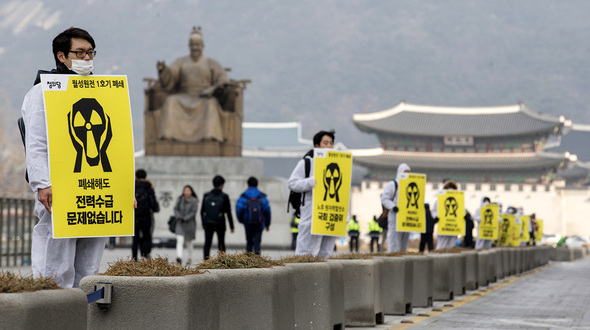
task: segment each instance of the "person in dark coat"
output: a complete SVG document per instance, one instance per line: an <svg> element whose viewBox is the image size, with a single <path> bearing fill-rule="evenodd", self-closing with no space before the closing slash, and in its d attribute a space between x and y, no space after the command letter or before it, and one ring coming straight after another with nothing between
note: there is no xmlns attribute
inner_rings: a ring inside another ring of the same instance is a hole
<svg viewBox="0 0 590 330"><path fill-rule="evenodd" d="M143 258L149 259L152 246L152 237L153 213L159 211L159 205L156 199L154 190L151 182L146 179L147 175L146 171L142 169L136 170L135 193L137 204L137 208L135 208L135 231L132 243L132 259L137 261L138 255L138 249L139 249Z"/></svg>
<svg viewBox="0 0 590 330"><path fill-rule="evenodd" d="M433 233L434 225L437 221L433 218L431 213L429 204L425 203L426 226L426 233L421 233L421 237L419 246L419 250L422 254L427 244L429 252L433 250Z"/></svg>
<svg viewBox="0 0 590 330"><path fill-rule="evenodd" d="M202 223L205 233L204 255L204 259L208 261L210 254L210 250L214 234L217 233L218 243L218 252L225 252L225 237L226 227L225 222L226 216L230 226L231 233L234 233L234 225L231 210L231 204L228 195L222 192L225 180L222 176L216 175L212 181L214 189L204 195L201 210Z"/></svg>
<svg viewBox="0 0 590 330"><path fill-rule="evenodd" d="M464 237L463 246L467 248L474 248L475 244L473 238L474 221L470 213L466 210L465 211L465 224L466 232Z"/></svg>

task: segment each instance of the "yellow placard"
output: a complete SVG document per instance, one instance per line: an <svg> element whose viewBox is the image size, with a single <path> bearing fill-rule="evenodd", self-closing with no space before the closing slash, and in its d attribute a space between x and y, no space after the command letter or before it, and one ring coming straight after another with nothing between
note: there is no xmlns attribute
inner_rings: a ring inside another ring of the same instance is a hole
<svg viewBox="0 0 590 330"><path fill-rule="evenodd" d="M463 191L452 190L448 190L441 194L438 195L437 208L437 215L439 219L438 224L437 235L444 235L453 236L460 235L465 235L465 221L464 216L465 216L464 193Z"/></svg>
<svg viewBox="0 0 590 330"><path fill-rule="evenodd" d="M54 238L121 236L134 236L134 152L131 113L127 80L126 76L41 75L41 82L43 91L46 114L50 175L53 195L53 204L52 217Z"/></svg>
<svg viewBox="0 0 590 330"><path fill-rule="evenodd" d="M348 152L337 151L330 149L320 149L316 148L314 151L314 176L316 181L316 185L313 190L312 234L318 235L339 236L345 236L346 232L346 221L348 212L351 184L352 162L352 154Z"/></svg>
<svg viewBox="0 0 590 330"><path fill-rule="evenodd" d="M543 236L543 220L537 219L535 219L535 221L537 225L537 229L534 234L535 236L535 242L538 243L542 242Z"/></svg>
<svg viewBox="0 0 590 330"><path fill-rule="evenodd" d="M530 240L530 216L526 216L522 215L518 217L520 221L522 226L522 231L520 235L520 242L528 243Z"/></svg>
<svg viewBox="0 0 590 330"><path fill-rule="evenodd" d="M512 227L512 238L510 244L510 246L516 247L520 245L520 237L522 229L522 222L517 223L516 220L516 216L515 219L513 223L511 223Z"/></svg>
<svg viewBox="0 0 590 330"><path fill-rule="evenodd" d="M500 225L499 246L510 246L511 242L513 238L513 231L515 223L515 216L512 214L502 214L502 220Z"/></svg>
<svg viewBox="0 0 590 330"><path fill-rule="evenodd" d="M480 208L480 219L478 233L478 238L486 240L494 240L498 239L498 231L499 229L498 224L499 212L499 208L498 204L492 203L494 204L488 204Z"/></svg>
<svg viewBox="0 0 590 330"><path fill-rule="evenodd" d="M396 230L402 232L415 232L426 233L426 221L424 199L425 192L426 174L411 173L405 173L399 178L398 201L398 209L396 225Z"/></svg>

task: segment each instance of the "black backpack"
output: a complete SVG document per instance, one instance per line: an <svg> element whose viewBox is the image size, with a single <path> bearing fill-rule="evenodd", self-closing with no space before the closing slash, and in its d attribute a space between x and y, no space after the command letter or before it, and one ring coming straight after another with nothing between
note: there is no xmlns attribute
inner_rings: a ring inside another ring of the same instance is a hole
<svg viewBox="0 0 590 330"><path fill-rule="evenodd" d="M254 197L248 198L244 193L240 196L246 198L246 207L243 220L244 224L251 225L262 225L264 220L263 213L263 204L262 200L265 196L265 194L261 193L258 197Z"/></svg>
<svg viewBox="0 0 590 330"><path fill-rule="evenodd" d="M135 192L135 196L137 203L137 207L135 210L135 214L136 218L147 218L151 216L151 211L155 212L159 212L159 205L156 200L152 190L151 185L146 182L136 182Z"/></svg>
<svg viewBox="0 0 590 330"><path fill-rule="evenodd" d="M300 214L300 208L303 204L304 206L304 201L305 193L290 191L290 196L289 194L287 213L289 213L289 206L290 206L294 209L296 213ZM304 157L305 165L305 177L308 178L310 174L311 166L311 161L308 157Z"/></svg>
<svg viewBox="0 0 590 330"><path fill-rule="evenodd" d="M203 222L207 224L219 224L224 221L223 206L225 200L223 194L217 194L209 193L204 196L202 214Z"/></svg>

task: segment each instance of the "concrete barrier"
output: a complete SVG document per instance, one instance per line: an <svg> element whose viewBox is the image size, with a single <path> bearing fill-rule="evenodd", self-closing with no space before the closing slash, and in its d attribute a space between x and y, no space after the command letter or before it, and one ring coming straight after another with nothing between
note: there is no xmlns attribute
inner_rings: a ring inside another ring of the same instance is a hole
<svg viewBox="0 0 590 330"><path fill-rule="evenodd" d="M496 279L499 280L505 278L507 272L508 264L509 262L507 258L507 254L504 253L504 248L495 248L494 250L496 254L496 262L495 266L496 272Z"/></svg>
<svg viewBox="0 0 590 330"><path fill-rule="evenodd" d="M113 287L112 302L110 308L103 310L98 308L95 302L87 305L88 322L87 329L224 329L219 327L219 298L217 280L215 276L206 273L197 275L166 277L122 276L111 276L95 275L86 277L81 280L80 286L87 294L95 291L95 284L99 282L111 282Z"/></svg>
<svg viewBox="0 0 590 330"><path fill-rule="evenodd" d="M550 252L552 248L549 246L544 246L544 247L542 255L542 265L546 265L549 263L550 257Z"/></svg>
<svg viewBox="0 0 590 330"><path fill-rule="evenodd" d="M524 264L525 266L525 271L527 271L527 272L534 269L535 267L534 247L530 246L529 246L525 248L525 260L526 260Z"/></svg>
<svg viewBox="0 0 590 330"><path fill-rule="evenodd" d="M217 277L219 290L218 298L219 312L219 329L234 329L238 327L244 329L281 329L279 323L281 312L278 308L281 304L278 295L281 290L277 286L278 281L275 277L283 275L270 268L253 268L251 269L211 269L210 272ZM284 329L290 329L291 325Z"/></svg>
<svg viewBox="0 0 590 330"><path fill-rule="evenodd" d="M404 315L412 312L413 269L411 261L402 257L375 257L375 259L382 260L381 269L380 286L383 312L388 315Z"/></svg>
<svg viewBox="0 0 590 330"><path fill-rule="evenodd" d="M534 253L534 249L532 246L528 246L524 248L525 252L524 255L526 259L525 260L524 264L525 270L523 271L527 272L535 268L534 263L534 256L533 251Z"/></svg>
<svg viewBox="0 0 590 330"><path fill-rule="evenodd" d="M466 294L466 258L465 254L461 253L453 253L452 258L455 267L455 271L453 279L453 293L454 297Z"/></svg>
<svg viewBox="0 0 590 330"><path fill-rule="evenodd" d="M508 247L504 247L500 249L503 255L503 265L504 277L507 277L511 275L511 255L510 250Z"/></svg>
<svg viewBox="0 0 590 330"><path fill-rule="evenodd" d="M534 268L540 267L545 265L546 264L544 260L548 250L548 246L544 246L536 245L538 246L533 246L531 247L534 258Z"/></svg>
<svg viewBox="0 0 590 330"><path fill-rule="evenodd" d="M404 256L404 258L409 260L412 266L413 279L412 298L412 307L431 307L433 304L433 273L434 265L433 258L429 255L424 255L420 256Z"/></svg>
<svg viewBox="0 0 590 330"><path fill-rule="evenodd" d="M473 290L478 289L479 285L479 254L475 251L466 251L461 253L465 256L465 267L466 271L465 276L465 290Z"/></svg>
<svg viewBox="0 0 590 330"><path fill-rule="evenodd" d="M32 292L12 293L0 293L0 329L22 329L26 330L49 329L85 329L87 322L87 300L86 295L81 289L57 289L53 290L44 290Z"/></svg>
<svg viewBox="0 0 590 330"><path fill-rule="evenodd" d="M498 268L497 270L498 265L502 265L501 258L501 254L495 249L490 249L486 251L488 251L489 255L488 270L487 275L488 273L488 284L491 283L495 283L498 279Z"/></svg>
<svg viewBox="0 0 590 330"><path fill-rule="evenodd" d="M523 255L524 248L520 247L514 247L513 250L514 250L515 262L515 274L517 275L522 273L523 271L523 264L524 260Z"/></svg>
<svg viewBox="0 0 590 330"><path fill-rule="evenodd" d="M294 274L291 270L283 266L277 266L272 268L274 281L274 292L276 305L274 310L276 317L277 329L290 329L294 327L294 301L292 295L294 290L293 281Z"/></svg>
<svg viewBox="0 0 590 330"><path fill-rule="evenodd" d="M488 285L490 281L489 280L488 272L489 264L491 260L491 256L489 250L480 250L475 252L478 254L478 269L477 278L478 288L479 286L483 287Z"/></svg>
<svg viewBox="0 0 590 330"><path fill-rule="evenodd" d="M379 259L330 259L328 263L338 263L342 265L343 269L344 297L344 310L345 326L373 326L384 322L384 317L380 293L380 268L383 261Z"/></svg>
<svg viewBox="0 0 590 330"><path fill-rule="evenodd" d="M507 276L511 276L516 274L516 248L513 247L509 247L504 250L508 252L509 267L508 265L509 273L505 275Z"/></svg>
<svg viewBox="0 0 590 330"><path fill-rule="evenodd" d="M585 249L583 248L573 248L573 258L574 260L581 259L585 257Z"/></svg>
<svg viewBox="0 0 590 330"><path fill-rule="evenodd" d="M454 290L455 264L453 258L453 254L443 254L433 253L429 254L433 259L433 301L448 301L454 299Z"/></svg>
<svg viewBox="0 0 590 330"><path fill-rule="evenodd" d="M331 320L331 324L333 324L333 329L336 330L344 329L345 325L344 290L344 281L343 268L342 264L338 263L327 263L330 268L330 298L331 306L330 310Z"/></svg>
<svg viewBox="0 0 590 330"><path fill-rule="evenodd" d="M333 329L332 316L331 311L332 307L331 294L331 273L330 266L325 262L314 262L312 263L288 263L284 266L292 272L293 288L292 294L294 309L294 327L298 329Z"/></svg>
<svg viewBox="0 0 590 330"><path fill-rule="evenodd" d="M555 261L573 261L574 259L574 254L573 250L565 247L555 247L550 250L549 256L550 260Z"/></svg>

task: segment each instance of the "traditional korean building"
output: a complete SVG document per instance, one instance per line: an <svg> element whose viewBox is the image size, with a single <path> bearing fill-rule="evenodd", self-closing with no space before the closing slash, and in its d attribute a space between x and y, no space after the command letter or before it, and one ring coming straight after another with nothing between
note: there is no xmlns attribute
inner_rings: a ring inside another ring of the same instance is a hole
<svg viewBox="0 0 590 330"><path fill-rule="evenodd" d="M357 150L353 152L355 164L369 169L368 181L386 181L395 177L397 166L401 163L407 163L412 168L412 172L425 173L429 182L441 182L445 179L451 179L459 182L486 183L536 183L547 182L554 178L557 171L566 167L568 161L575 160L575 156L566 151L550 152L545 150L545 144L549 137L559 137L571 128L571 122L562 117L551 116L532 111L523 103L509 106L489 107L444 107L416 105L403 102L390 109L368 114L355 114L352 121L361 131L377 135L382 147L374 149Z"/></svg>
<svg viewBox="0 0 590 330"><path fill-rule="evenodd" d="M556 174L565 180L568 186L586 186L590 185L590 145L587 144L590 140L590 125L576 124L574 123L567 134L558 136L546 145L545 150L552 152L569 152L577 155L577 161L569 161L567 168L560 169Z"/></svg>

